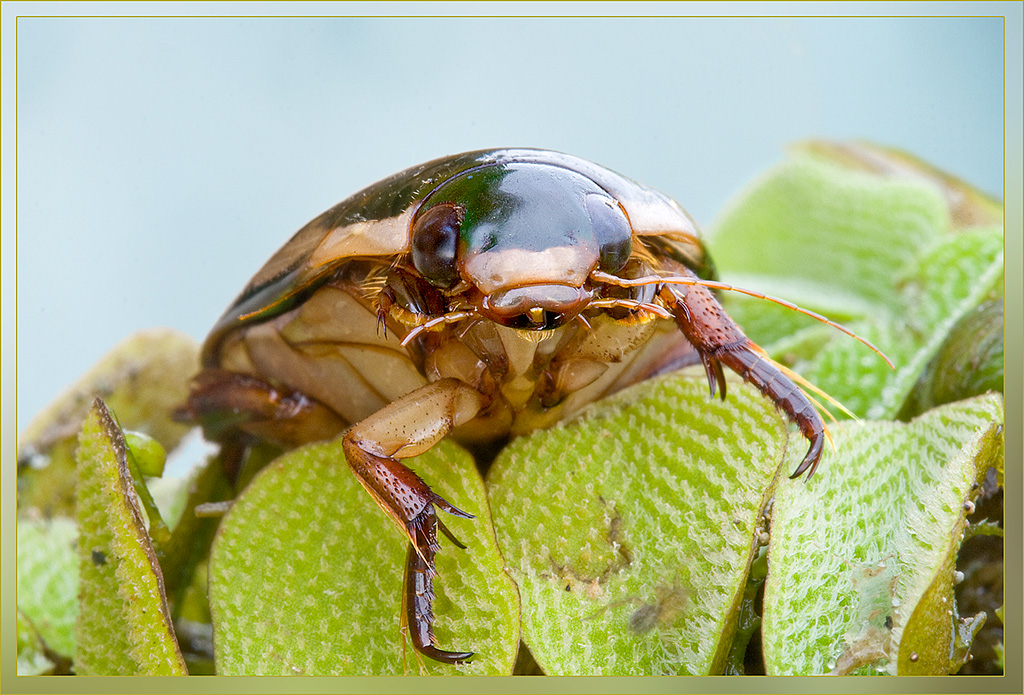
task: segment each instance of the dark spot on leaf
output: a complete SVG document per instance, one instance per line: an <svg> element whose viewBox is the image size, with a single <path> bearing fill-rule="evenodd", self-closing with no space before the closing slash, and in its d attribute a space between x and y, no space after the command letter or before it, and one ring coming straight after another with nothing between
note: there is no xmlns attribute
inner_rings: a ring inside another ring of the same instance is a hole
<svg viewBox="0 0 1024 695"><path fill-rule="evenodd" d="M675 622L688 605L690 591L675 582L672 587L661 585L655 587L655 600L650 603L645 603L631 614L628 621L630 630L638 634L644 634L659 626L668 626Z"/></svg>
<svg viewBox="0 0 1024 695"><path fill-rule="evenodd" d="M620 559L613 567L608 568L617 570L621 568L630 566L633 560L633 554L631 548L626 542L622 527L624 522L618 511L613 509L614 515L609 523L608 530L608 541L616 550Z"/></svg>
<svg viewBox="0 0 1024 695"><path fill-rule="evenodd" d="M98 566L102 566L107 564L107 556L102 550L96 549L91 550L91 558L94 565Z"/></svg>

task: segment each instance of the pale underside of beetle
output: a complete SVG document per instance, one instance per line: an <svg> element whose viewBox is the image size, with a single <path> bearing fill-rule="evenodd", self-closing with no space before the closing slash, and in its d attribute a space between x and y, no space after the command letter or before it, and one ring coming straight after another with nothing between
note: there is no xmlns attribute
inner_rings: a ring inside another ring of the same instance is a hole
<svg viewBox="0 0 1024 695"><path fill-rule="evenodd" d="M526 149L481 151L440 159L399 173L349 198L306 225L264 266L218 323L204 346L203 371L196 377L186 412L203 424L208 436L240 451L252 441L265 440L287 447L341 435L349 466L364 487L409 539L405 597L410 634L416 648L431 658L455 664L473 654L440 650L432 633L432 585L439 527L456 545L435 510L470 517L435 492L400 461L421 454L449 434L475 450L559 421L587 404L627 386L687 364L704 364L712 394L725 395L724 364L771 399L810 441L810 449L794 475L814 470L821 453L826 429L807 395L735 325L712 294L713 272L694 222L675 201L595 164L563 154Z"/></svg>

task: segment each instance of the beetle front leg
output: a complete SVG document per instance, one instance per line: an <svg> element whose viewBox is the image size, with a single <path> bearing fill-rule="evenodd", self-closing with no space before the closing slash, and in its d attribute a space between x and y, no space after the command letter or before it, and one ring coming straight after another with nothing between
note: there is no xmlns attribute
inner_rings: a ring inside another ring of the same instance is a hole
<svg viewBox="0 0 1024 695"><path fill-rule="evenodd" d="M446 378L423 387L390 404L353 427L343 438L343 448L350 468L381 509L393 519L411 543L405 578L406 609L413 644L423 655L447 663L458 663L472 657L472 652L449 652L437 649L432 629L432 579L435 574L435 558L438 547L436 535L438 525L450 539L454 539L437 517L435 506L462 518L473 518L433 492L425 482L398 460L423 454L460 424L474 418L486 405L486 396L455 378Z"/></svg>
<svg viewBox="0 0 1024 695"><path fill-rule="evenodd" d="M802 390L771 361L759 346L749 339L728 315L708 288L699 286L664 286L661 292L662 298L669 304L680 330L701 355L713 396L717 385L724 400L726 388L722 365L729 367L747 382L755 386L796 424L805 438L810 442L809 450L791 477L795 478L807 471L810 479L818 464L823 448L825 427L818 412Z"/></svg>

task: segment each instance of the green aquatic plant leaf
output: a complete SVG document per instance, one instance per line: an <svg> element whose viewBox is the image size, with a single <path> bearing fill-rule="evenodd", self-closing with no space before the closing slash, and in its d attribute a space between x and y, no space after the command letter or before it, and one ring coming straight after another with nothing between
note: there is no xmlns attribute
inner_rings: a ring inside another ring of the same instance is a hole
<svg viewBox="0 0 1024 695"><path fill-rule="evenodd" d="M895 370L859 343L803 315L767 301L725 293L726 307L746 332L775 358L789 365L862 418L889 419L897 415L956 324L1002 292L1003 230L999 204L968 186L896 152L860 144L810 143L762 176L731 202L711 230L709 243L724 278L732 284L761 289L841 322L882 349L895 365ZM987 385L1001 382L1001 360L992 357L987 364ZM946 374L932 378L946 384Z"/></svg>
<svg viewBox="0 0 1024 695"><path fill-rule="evenodd" d="M187 382L198 368L198 345L194 339L180 332L167 329L153 329L136 332L115 346L63 393L32 419L18 437L18 512L20 516L38 512L45 516L74 516L75 484L75 454L78 434L95 398L100 397L117 416L119 424L126 429L137 430L155 439L168 451L174 449L191 427L172 420L172 411L183 402L188 392Z"/></svg>
<svg viewBox="0 0 1024 695"><path fill-rule="evenodd" d="M53 666L37 643L40 638L48 649L68 658L76 651L74 630L78 609L78 578L77 527L73 519L59 517L51 519L18 519L17 524L17 581L19 622L19 674L24 673L20 648L24 640L26 647L38 653L41 662L34 657L27 658L25 668L46 670Z"/></svg>
<svg viewBox="0 0 1024 695"><path fill-rule="evenodd" d="M756 390L729 376L727 400L710 399L703 371L691 370L637 385L587 408L570 421L513 441L498 457L487 478L498 540L523 600L523 640L547 675L663 675L720 673L725 667L743 598L748 569L757 554L765 507L790 440L779 414ZM804 439L794 437L792 446L803 449Z"/></svg>
<svg viewBox="0 0 1024 695"><path fill-rule="evenodd" d="M909 423L881 422L845 423L835 435L836 453L828 452L819 473L811 482L787 481L780 483L773 506L768 576L765 589L762 639L767 673L778 675L837 673L941 674L954 672L963 664L971 639L985 617L957 615L953 590L956 555L963 540L966 520L988 468L1002 466L1002 398L996 393L936 408Z"/></svg>
<svg viewBox="0 0 1024 695"><path fill-rule="evenodd" d="M162 573L145 527L144 516L137 502L127 462L125 440L109 409L97 398L83 426L78 450L77 521L79 530L78 547L78 564L81 589L76 631L75 671L84 675L183 675L187 673L173 630L163 587Z"/></svg>
<svg viewBox="0 0 1024 695"><path fill-rule="evenodd" d="M477 518L470 520L446 516L442 521L468 549L461 550L442 538L434 583L436 620L434 631L441 649L477 652L468 663L452 666L424 659L405 640L401 629L402 579L408 541L367 494L347 467L340 440L300 448L279 458L258 474L224 517L212 550L209 570L211 611L214 619L217 673L231 675L398 675L424 673L438 675L510 675L519 643L519 606L517 593L495 544L486 492L469 454L445 441L425 454L406 461L437 493Z"/></svg>

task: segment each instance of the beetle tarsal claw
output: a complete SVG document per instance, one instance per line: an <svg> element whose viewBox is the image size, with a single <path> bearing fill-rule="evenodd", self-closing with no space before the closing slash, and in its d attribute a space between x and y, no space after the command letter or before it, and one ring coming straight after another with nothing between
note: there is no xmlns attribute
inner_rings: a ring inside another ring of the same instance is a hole
<svg viewBox="0 0 1024 695"><path fill-rule="evenodd" d="M716 392L719 392L722 400L726 400L726 382L724 373L720 361L702 352L700 355L707 376L711 398L715 398Z"/></svg>
<svg viewBox="0 0 1024 695"><path fill-rule="evenodd" d="M436 521L439 528L448 539L457 547L464 550L468 547L458 540L439 518Z"/></svg>
<svg viewBox="0 0 1024 695"><path fill-rule="evenodd" d="M820 435L811 439L810 446L806 455L790 478L794 479L799 477L808 470L807 481L813 476L822 455L824 435Z"/></svg>
<svg viewBox="0 0 1024 695"><path fill-rule="evenodd" d="M432 553L439 550L436 535L436 528L440 529L445 536L461 549L467 549L443 523L434 511L435 506L456 516L472 520L474 516L458 509L436 494L431 492L432 497L419 514L404 523L406 533L418 551L425 556L427 547ZM429 570L433 575L433 564L431 560Z"/></svg>

